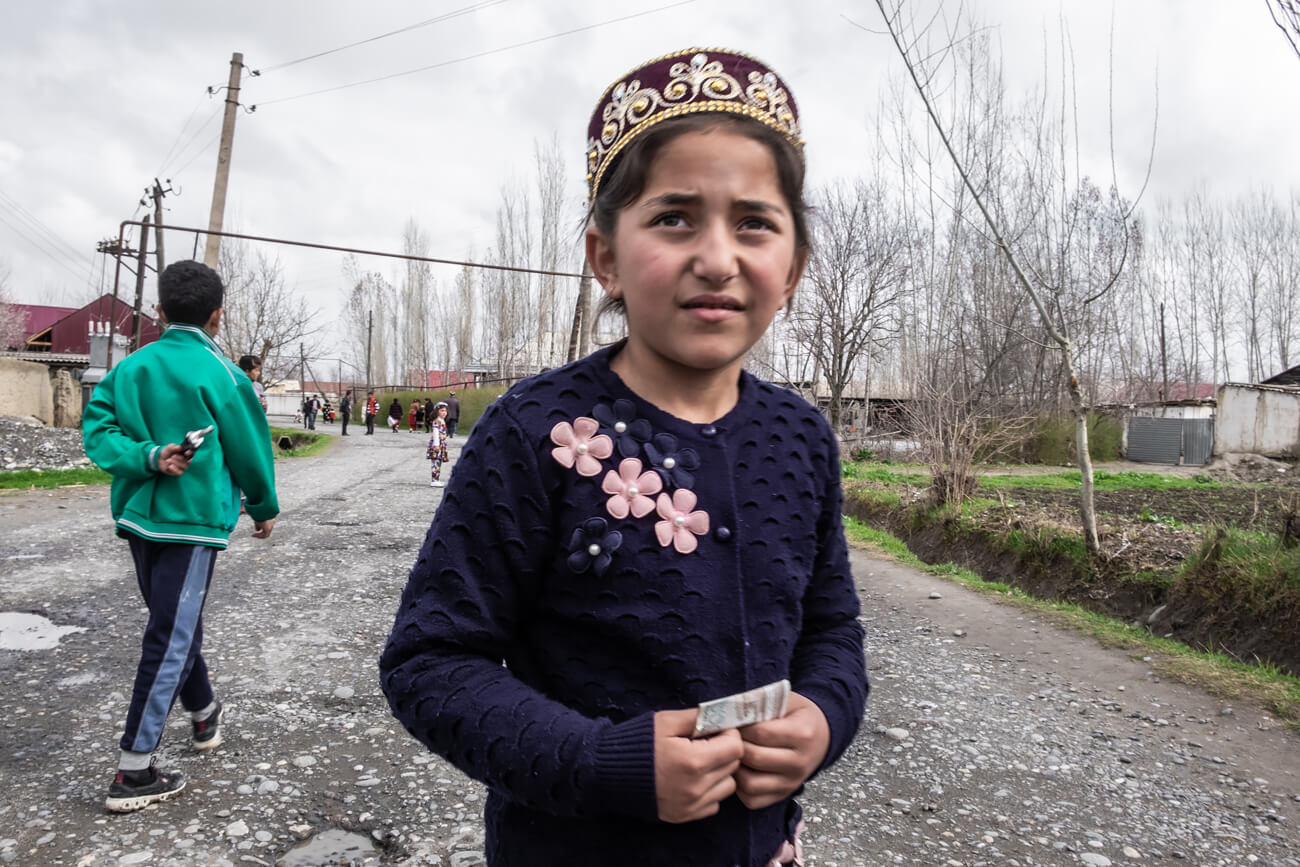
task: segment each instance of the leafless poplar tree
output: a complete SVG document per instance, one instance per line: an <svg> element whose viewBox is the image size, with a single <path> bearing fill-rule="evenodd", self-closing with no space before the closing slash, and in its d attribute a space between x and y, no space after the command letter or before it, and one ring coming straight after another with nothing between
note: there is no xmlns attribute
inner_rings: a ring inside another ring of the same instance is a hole
<svg viewBox="0 0 1300 867"><path fill-rule="evenodd" d="M1074 301L1085 307L1100 300L1113 288L1128 263L1132 233L1130 225L1135 207L1113 191L1104 200L1114 242L1097 251L1092 238L1078 239L1084 192L1076 167L1071 129L1064 113L1054 119L1044 108L1025 113L1033 148L1023 155L1014 186L998 182L1001 178L983 170L981 163L965 161L954 142L962 132L939 116L936 79L950 67L957 41L953 33L947 34L945 46L934 52L925 42L929 35L909 17L905 3L875 0L888 32L933 127L981 218L986 234L1008 265L1015 282L1031 301L1041 328L1059 352L1065 388L1075 420L1076 439L1082 479L1080 509L1085 543L1090 553L1099 553L1091 461L1088 452L1086 399L1077 368L1076 340L1070 311ZM987 161L997 160L997 154L986 154Z"/></svg>

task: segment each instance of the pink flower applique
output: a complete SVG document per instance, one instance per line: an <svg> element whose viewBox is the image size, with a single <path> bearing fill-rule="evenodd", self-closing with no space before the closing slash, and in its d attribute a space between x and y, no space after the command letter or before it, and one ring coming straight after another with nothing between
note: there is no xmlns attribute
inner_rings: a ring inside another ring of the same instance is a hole
<svg viewBox="0 0 1300 867"><path fill-rule="evenodd" d="M608 435L597 435L600 426L596 420L586 417L578 417L571 426L568 422L559 422L551 429L550 438L558 447L552 450L553 457L566 468L576 467L578 474L589 477L598 475L601 469L600 459L609 458L613 451L613 442Z"/></svg>
<svg viewBox="0 0 1300 867"><path fill-rule="evenodd" d="M662 490L662 482L658 475L652 471L642 472L641 460L626 457L619 465L618 471L611 470L607 472L602 483L602 490L611 495L607 503L608 512L616 519L625 519L629 513L638 519L655 510L655 503L650 497Z"/></svg>
<svg viewBox="0 0 1300 867"><path fill-rule="evenodd" d="M694 551L698 544L696 536L706 534L709 529L709 518L705 511L692 511L697 501L696 495L690 490L679 488L673 492L671 499L667 493L660 493L657 502L657 510L660 517L664 519L655 523L656 536L661 545L666 546L671 543L679 553L688 554Z"/></svg>

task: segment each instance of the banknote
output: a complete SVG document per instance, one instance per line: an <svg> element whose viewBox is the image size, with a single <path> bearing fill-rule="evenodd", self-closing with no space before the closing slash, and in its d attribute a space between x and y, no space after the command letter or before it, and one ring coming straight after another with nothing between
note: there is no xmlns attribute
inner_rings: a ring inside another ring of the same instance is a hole
<svg viewBox="0 0 1300 867"><path fill-rule="evenodd" d="M704 702L699 705L697 719L693 737L703 737L720 731L778 718L785 714L790 691L790 682L784 679L764 686L729 696Z"/></svg>

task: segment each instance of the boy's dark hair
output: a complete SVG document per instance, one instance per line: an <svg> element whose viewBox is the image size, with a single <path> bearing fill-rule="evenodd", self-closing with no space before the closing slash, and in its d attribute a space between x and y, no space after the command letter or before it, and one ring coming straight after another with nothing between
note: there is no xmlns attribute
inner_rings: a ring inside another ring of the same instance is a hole
<svg viewBox="0 0 1300 867"><path fill-rule="evenodd" d="M241 357L238 362L239 367L246 372L262 366L261 360L255 355L248 354Z"/></svg>
<svg viewBox="0 0 1300 867"><path fill-rule="evenodd" d="M588 218L605 237L613 239L619 211L636 200L644 190L654 158L669 143L684 134L722 128L744 135L767 147L775 163L779 185L792 215L796 249L810 249L811 241L808 226L809 207L803 196L805 173L804 161L785 135L765 125L742 117L715 113L698 113L678 116L658 124L635 138L609 165L594 200L589 205ZM607 313L624 310L623 300L604 296L598 304L597 320Z"/></svg>
<svg viewBox="0 0 1300 867"><path fill-rule="evenodd" d="M206 325L213 312L223 306L224 289L220 277L214 270L199 262L191 260L182 260L169 265L161 274L158 281L159 304L169 322L202 326Z"/></svg>

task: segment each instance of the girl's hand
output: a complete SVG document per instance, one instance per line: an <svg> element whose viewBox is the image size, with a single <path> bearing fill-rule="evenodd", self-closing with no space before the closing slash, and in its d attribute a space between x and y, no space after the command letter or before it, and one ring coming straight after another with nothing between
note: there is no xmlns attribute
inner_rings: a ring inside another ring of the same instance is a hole
<svg viewBox="0 0 1300 867"><path fill-rule="evenodd" d="M744 744L741 765L735 776L738 797L748 809L759 809L781 801L793 794L820 766L828 752L830 733L826 718L816 704L797 693L791 693L785 716L778 719L757 723L738 730Z"/></svg>
<svg viewBox="0 0 1300 867"><path fill-rule="evenodd" d="M737 772L745 748L738 730L724 731L708 738L692 739L698 711L693 709L659 711L654 714L654 749L655 787L659 819L671 823L682 823L711 816L718 811L720 802L736 791L736 782L733 776Z"/></svg>

